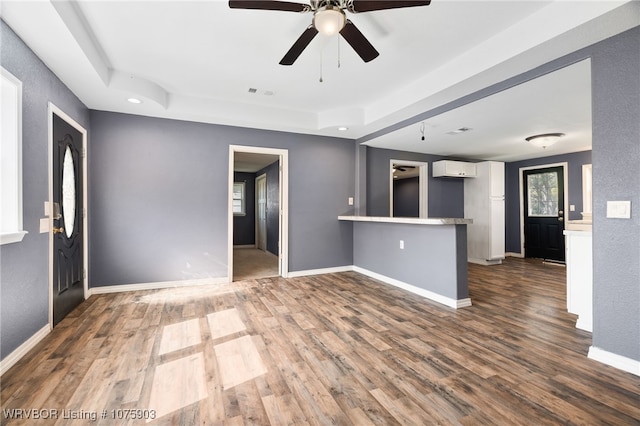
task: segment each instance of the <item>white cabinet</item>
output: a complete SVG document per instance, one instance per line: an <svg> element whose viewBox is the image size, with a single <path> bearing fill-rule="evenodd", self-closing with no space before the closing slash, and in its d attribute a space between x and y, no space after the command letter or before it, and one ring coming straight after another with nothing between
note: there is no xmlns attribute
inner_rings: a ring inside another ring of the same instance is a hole
<svg viewBox="0 0 640 426"><path fill-rule="evenodd" d="M488 161L475 164L476 168L476 178L465 180L464 185L464 202L465 218L473 219L473 223L467 226L467 249L469 262L487 265L500 264L505 256L505 229L504 166L503 162Z"/></svg>
<svg viewBox="0 0 640 426"><path fill-rule="evenodd" d="M462 161L441 160L433 163L433 177L476 177L476 164Z"/></svg>
<svg viewBox="0 0 640 426"><path fill-rule="evenodd" d="M565 230L566 241L565 246L566 253L567 297L567 311L578 316L576 324L576 328L592 332L592 312L592 232L583 230L579 231Z"/></svg>

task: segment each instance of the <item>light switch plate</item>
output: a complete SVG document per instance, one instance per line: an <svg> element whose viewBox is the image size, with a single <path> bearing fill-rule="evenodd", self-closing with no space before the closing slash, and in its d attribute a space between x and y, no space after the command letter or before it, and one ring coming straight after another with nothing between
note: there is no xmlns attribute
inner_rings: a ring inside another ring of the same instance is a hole
<svg viewBox="0 0 640 426"><path fill-rule="evenodd" d="M354 205L354 199L353 197L349 197L348 200L348 205L350 206Z"/></svg>
<svg viewBox="0 0 640 426"><path fill-rule="evenodd" d="M45 233L49 232L49 219L47 218L41 218L40 221L40 233Z"/></svg>
<svg viewBox="0 0 640 426"><path fill-rule="evenodd" d="M573 212L574 210L575 212L575 205L570 205L570 209L569 210Z"/></svg>
<svg viewBox="0 0 640 426"><path fill-rule="evenodd" d="M610 218L631 219L631 201L607 201L607 210L606 217Z"/></svg>
<svg viewBox="0 0 640 426"><path fill-rule="evenodd" d="M50 203L49 201L45 201L44 204L44 215L48 217L49 216L51 216L50 209Z"/></svg>

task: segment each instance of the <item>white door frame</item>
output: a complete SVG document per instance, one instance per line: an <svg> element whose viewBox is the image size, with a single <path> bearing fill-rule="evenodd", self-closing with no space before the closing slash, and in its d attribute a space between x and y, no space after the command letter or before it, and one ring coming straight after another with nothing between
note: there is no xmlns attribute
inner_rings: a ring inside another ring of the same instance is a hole
<svg viewBox="0 0 640 426"><path fill-rule="evenodd" d="M389 175L390 195L390 217L393 217L394 184L393 171L393 165L396 164L406 165L418 167L419 173L419 218L428 218L428 162L423 162L404 160L398 160L390 159Z"/></svg>
<svg viewBox="0 0 640 426"><path fill-rule="evenodd" d="M54 147L53 124L53 115L54 113L64 120L82 134L82 163L83 171L82 175L83 189L83 210L82 214L83 228L83 291L85 301L90 295L88 284L88 221L87 219L88 215L87 160L87 130L54 104L49 101L48 106L48 180L49 178L48 189L49 209L48 213L49 249L49 328L53 329L53 287L54 279L53 275L54 253L53 222L53 151Z"/></svg>
<svg viewBox="0 0 640 426"><path fill-rule="evenodd" d="M565 228L566 226L566 222L569 215L569 188L568 183L569 179L568 174L568 162L559 162L561 163L556 163L532 166L524 167L519 168L519 188L520 208L519 206L520 214L520 242L521 249L519 257L525 258L524 239L524 221L525 217L524 206L524 172L530 170L543 169L553 167L563 167L564 193L564 212Z"/></svg>
<svg viewBox="0 0 640 426"><path fill-rule="evenodd" d="M229 145L229 152L228 205L228 278L229 282L233 282L233 201L234 167L235 153L239 152L259 154L275 155L279 156L280 181L279 190L279 203L280 207L279 224L279 275L287 279L289 273L288 266L288 195L289 186L288 165L288 150L282 149L258 147L235 145Z"/></svg>

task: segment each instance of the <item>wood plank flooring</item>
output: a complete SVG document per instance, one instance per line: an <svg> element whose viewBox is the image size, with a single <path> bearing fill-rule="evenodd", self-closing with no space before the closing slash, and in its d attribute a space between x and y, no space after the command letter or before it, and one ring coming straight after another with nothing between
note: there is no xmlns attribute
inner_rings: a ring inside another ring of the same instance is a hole
<svg viewBox="0 0 640 426"><path fill-rule="evenodd" d="M640 425L640 378L586 358L591 334L575 329L575 317L565 311L565 269L533 261L509 258L502 266L468 265L472 307L454 310L352 272L292 279L272 278L243 281L225 285L101 295L91 297L62 322L50 335L1 378L2 424L279 425L398 425L533 425ZM25 420L33 411L50 419Z"/></svg>

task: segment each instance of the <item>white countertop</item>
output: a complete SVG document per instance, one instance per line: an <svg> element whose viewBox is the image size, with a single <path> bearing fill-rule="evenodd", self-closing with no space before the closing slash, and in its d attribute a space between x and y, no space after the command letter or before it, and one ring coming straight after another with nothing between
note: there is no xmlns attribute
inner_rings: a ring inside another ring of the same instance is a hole
<svg viewBox="0 0 640 426"><path fill-rule="evenodd" d="M339 216L338 219L346 221L369 222L395 223L408 224L435 225L452 225L473 224L473 219L457 218L411 218L389 217L358 216L357 216Z"/></svg>

